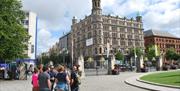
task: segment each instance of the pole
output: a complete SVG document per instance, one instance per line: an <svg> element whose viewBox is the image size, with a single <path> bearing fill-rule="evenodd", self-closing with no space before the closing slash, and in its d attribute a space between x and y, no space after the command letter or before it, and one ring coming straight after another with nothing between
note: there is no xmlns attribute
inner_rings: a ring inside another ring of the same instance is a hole
<svg viewBox="0 0 180 91"><path fill-rule="evenodd" d="M136 57L137 57L136 53L135 42L134 44L134 57L135 65L134 63L135 67L135 72L137 69Z"/></svg>
<svg viewBox="0 0 180 91"><path fill-rule="evenodd" d="M109 55L110 45L108 40L107 45L107 53L108 65L108 75L111 75L112 74L111 61L111 57Z"/></svg>
<svg viewBox="0 0 180 91"><path fill-rule="evenodd" d="M73 68L73 37L72 36L74 35L71 35L71 44L72 42L71 49L71 65Z"/></svg>

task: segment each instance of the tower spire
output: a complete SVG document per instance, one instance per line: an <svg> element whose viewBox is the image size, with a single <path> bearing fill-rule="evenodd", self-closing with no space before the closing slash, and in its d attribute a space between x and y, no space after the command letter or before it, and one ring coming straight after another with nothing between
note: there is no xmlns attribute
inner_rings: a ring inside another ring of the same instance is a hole
<svg viewBox="0 0 180 91"><path fill-rule="evenodd" d="M102 13L101 4L101 0L92 0L92 14L95 15L101 15Z"/></svg>

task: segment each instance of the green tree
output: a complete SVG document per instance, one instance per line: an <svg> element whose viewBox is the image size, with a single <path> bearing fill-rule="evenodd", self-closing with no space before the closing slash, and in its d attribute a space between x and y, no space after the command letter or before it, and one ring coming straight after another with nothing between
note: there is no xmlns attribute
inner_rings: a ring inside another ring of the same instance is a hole
<svg viewBox="0 0 180 91"><path fill-rule="evenodd" d="M124 56L121 52L117 52L115 56L117 60L124 60Z"/></svg>
<svg viewBox="0 0 180 91"><path fill-rule="evenodd" d="M153 59L154 58L158 56L159 56L160 52L160 49L155 45L150 45L149 47L148 45L146 52L146 56L148 59L148 60L152 61Z"/></svg>
<svg viewBox="0 0 180 91"><path fill-rule="evenodd" d="M27 46L29 38L27 31L25 31L21 22L25 17L24 17L25 15L23 11L21 9L22 6L20 0L0 0L0 60L12 60L18 58L23 58L28 56L24 54L24 50L27 49Z"/></svg>
<svg viewBox="0 0 180 91"><path fill-rule="evenodd" d="M44 53L42 53L41 56L41 60L42 64L47 64L49 61L50 60L49 56L48 56Z"/></svg>
<svg viewBox="0 0 180 91"><path fill-rule="evenodd" d="M134 56L134 53L136 52L136 55L137 57L140 57L141 55L143 55L143 50L141 48L135 48L135 50L134 50L134 48L132 48L130 49L130 54L131 56ZM134 51L136 51L134 52Z"/></svg>
<svg viewBox="0 0 180 91"><path fill-rule="evenodd" d="M175 49L171 48L167 50L166 55L166 59L171 60L178 60L179 59L179 55L175 52Z"/></svg>

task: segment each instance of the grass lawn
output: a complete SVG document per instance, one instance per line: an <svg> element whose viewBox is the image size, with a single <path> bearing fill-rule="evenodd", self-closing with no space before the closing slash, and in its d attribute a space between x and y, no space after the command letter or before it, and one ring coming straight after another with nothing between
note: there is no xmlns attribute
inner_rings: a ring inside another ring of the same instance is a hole
<svg viewBox="0 0 180 91"><path fill-rule="evenodd" d="M176 71L170 72L157 73L146 75L140 78L142 80L153 82L163 84L172 85L176 86L180 86L180 70Z"/></svg>

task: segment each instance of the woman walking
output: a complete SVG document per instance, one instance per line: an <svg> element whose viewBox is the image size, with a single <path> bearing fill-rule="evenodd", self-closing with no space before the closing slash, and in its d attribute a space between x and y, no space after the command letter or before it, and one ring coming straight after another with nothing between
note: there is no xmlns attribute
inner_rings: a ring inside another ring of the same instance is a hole
<svg viewBox="0 0 180 91"><path fill-rule="evenodd" d="M38 78L38 69L36 68L34 68L34 72L32 76L32 84L33 86L32 91L39 91Z"/></svg>
<svg viewBox="0 0 180 91"><path fill-rule="evenodd" d="M56 85L57 84L55 89L57 90L55 91L68 91L68 86L70 83L70 81L68 75L64 70L65 70L64 67L65 66L60 65L58 68L58 73L55 78Z"/></svg>

